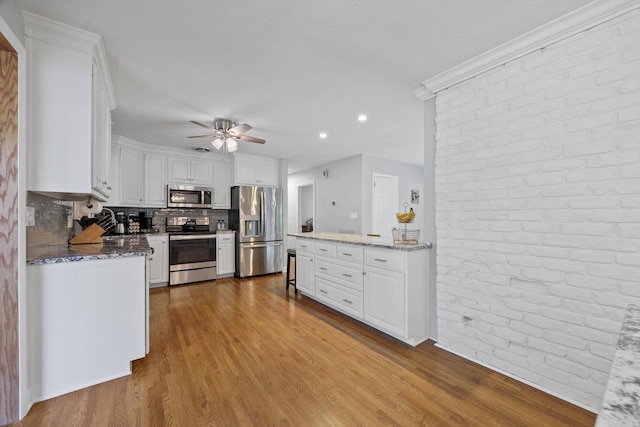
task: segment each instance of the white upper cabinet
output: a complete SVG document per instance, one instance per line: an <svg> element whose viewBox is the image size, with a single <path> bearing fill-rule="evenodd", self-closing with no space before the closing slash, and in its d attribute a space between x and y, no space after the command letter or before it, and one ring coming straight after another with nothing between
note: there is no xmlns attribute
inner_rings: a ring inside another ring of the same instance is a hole
<svg viewBox="0 0 640 427"><path fill-rule="evenodd" d="M222 161L214 161L214 174L213 179L214 195L213 208L218 209L230 209L230 197L229 174L228 162Z"/></svg>
<svg viewBox="0 0 640 427"><path fill-rule="evenodd" d="M119 158L120 170L120 204L127 206L142 206L144 198L144 176L143 171L144 161L143 152L137 149L125 146L119 146L120 154Z"/></svg>
<svg viewBox="0 0 640 427"><path fill-rule="evenodd" d="M166 187L166 182L167 156L159 154L145 153L144 156L144 207L166 207L166 198L167 194Z"/></svg>
<svg viewBox="0 0 640 427"><path fill-rule="evenodd" d="M251 185L277 187L279 186L279 165L277 159L262 158L246 156L235 154L235 185Z"/></svg>
<svg viewBox="0 0 640 427"><path fill-rule="evenodd" d="M168 162L168 181L174 183L196 185L211 186L213 181L213 162L210 160L204 160L174 157L169 157Z"/></svg>
<svg viewBox="0 0 640 427"><path fill-rule="evenodd" d="M111 123L110 112L116 106L102 39L100 36L24 12L26 43L28 58L28 115L29 171L28 190L68 200L82 199L90 194L101 200L107 200L111 193L110 142Z"/></svg>

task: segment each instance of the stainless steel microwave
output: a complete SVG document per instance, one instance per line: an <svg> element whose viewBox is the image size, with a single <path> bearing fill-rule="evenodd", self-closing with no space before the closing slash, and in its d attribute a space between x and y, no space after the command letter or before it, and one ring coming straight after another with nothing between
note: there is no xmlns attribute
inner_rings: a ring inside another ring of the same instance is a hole
<svg viewBox="0 0 640 427"><path fill-rule="evenodd" d="M202 187L179 185L167 185L167 207L172 208L212 208L213 188L207 187Z"/></svg>

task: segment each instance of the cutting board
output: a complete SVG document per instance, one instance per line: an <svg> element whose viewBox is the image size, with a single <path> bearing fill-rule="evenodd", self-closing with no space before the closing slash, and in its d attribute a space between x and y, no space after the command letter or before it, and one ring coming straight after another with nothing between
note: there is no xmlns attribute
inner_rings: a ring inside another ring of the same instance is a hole
<svg viewBox="0 0 640 427"><path fill-rule="evenodd" d="M74 245L79 244L102 243L103 241L102 236L105 232L105 230L96 224L92 224L76 236L69 240L69 244Z"/></svg>

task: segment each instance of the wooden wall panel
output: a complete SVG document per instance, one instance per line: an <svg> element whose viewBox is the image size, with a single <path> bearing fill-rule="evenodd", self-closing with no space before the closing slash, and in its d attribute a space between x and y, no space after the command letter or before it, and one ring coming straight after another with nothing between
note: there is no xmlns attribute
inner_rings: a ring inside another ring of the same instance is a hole
<svg viewBox="0 0 640 427"><path fill-rule="evenodd" d="M0 426L17 420L19 416L18 347L18 268L19 264L18 251L18 136L17 126L18 88L18 62L16 53L0 50Z"/></svg>

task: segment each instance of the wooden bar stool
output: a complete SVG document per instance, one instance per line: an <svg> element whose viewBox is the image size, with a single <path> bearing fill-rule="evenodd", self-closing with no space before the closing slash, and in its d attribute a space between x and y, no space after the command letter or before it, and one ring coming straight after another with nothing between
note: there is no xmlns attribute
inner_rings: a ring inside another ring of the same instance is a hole
<svg viewBox="0 0 640 427"><path fill-rule="evenodd" d="M295 292L297 295L298 291L296 285L296 275L297 271L294 272L294 274L293 279L290 278L291 266L291 260L292 258L296 259L296 249L291 248L287 249L287 266L286 287L287 291L289 289L289 285L293 285L295 289Z"/></svg>

